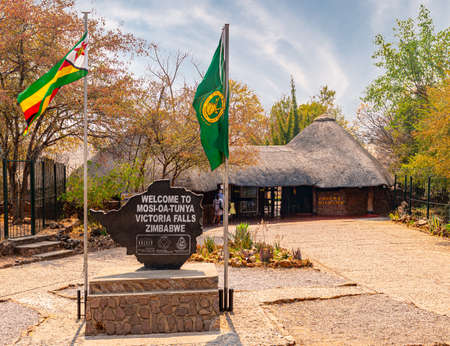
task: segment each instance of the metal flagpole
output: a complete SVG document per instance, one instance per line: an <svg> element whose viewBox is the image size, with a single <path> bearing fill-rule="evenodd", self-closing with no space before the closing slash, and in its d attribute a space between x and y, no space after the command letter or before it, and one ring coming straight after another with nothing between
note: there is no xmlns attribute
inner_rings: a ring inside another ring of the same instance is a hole
<svg viewBox="0 0 450 346"><path fill-rule="evenodd" d="M88 153L87 142L87 74L84 78L84 153L83 157L84 161L84 223L84 234L83 238L84 244L84 306L84 316L86 319L86 309L88 289L88 248L87 225L88 220L87 215L87 157ZM88 21L88 16L89 12L82 12L84 15L84 28L86 33L88 29L87 23ZM86 69L88 66L88 44L85 49L85 63Z"/></svg>
<svg viewBox="0 0 450 346"><path fill-rule="evenodd" d="M225 155L225 163L224 186L224 212L223 216L224 234L223 239L224 237L224 306L225 310L229 308L228 299L229 294L228 289L228 262L229 258L228 239L228 217L229 195L229 189L228 178L229 172L228 159ZM228 100L229 88L229 24L225 24L224 31L224 40L225 48L224 46L225 64L225 100Z"/></svg>

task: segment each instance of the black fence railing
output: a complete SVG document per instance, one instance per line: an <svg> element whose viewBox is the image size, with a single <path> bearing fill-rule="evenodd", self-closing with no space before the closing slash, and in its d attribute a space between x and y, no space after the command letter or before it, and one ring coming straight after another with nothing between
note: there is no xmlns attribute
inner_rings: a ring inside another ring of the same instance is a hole
<svg viewBox="0 0 450 346"><path fill-rule="evenodd" d="M62 205L59 196L66 191L66 169L65 165L48 160L33 161L31 160L13 160L1 159L2 171L0 174L0 182L1 186L0 195L0 239L16 238L29 235L33 235L45 228L49 221L57 221L62 215Z"/></svg>
<svg viewBox="0 0 450 346"><path fill-rule="evenodd" d="M447 224L450 219L450 179L439 177L434 177L430 176L425 179L415 180L410 176L397 176L396 174L395 179L393 195L393 209L397 208L403 201L407 201L408 214L415 214L418 218L429 219L433 216L437 216Z"/></svg>

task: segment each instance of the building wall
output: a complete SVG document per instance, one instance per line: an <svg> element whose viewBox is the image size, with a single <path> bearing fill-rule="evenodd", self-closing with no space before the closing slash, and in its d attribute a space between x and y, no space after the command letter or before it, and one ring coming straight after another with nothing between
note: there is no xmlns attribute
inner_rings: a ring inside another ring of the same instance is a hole
<svg viewBox="0 0 450 346"><path fill-rule="evenodd" d="M369 188L343 188L339 189L316 189L316 213L320 216L340 216L363 215L367 214ZM373 211L376 214L384 214L389 211L389 200L387 190L380 187L373 187L374 192Z"/></svg>
<svg viewBox="0 0 450 346"><path fill-rule="evenodd" d="M387 213L390 209L391 202L389 190L381 187L363 188L354 188L322 189L313 187L311 192L312 196L311 207L315 215L322 216L349 216L366 215L368 206L369 189L373 189L373 213L382 215ZM241 202L247 200L248 198L241 197L241 187L237 186L230 186L231 199L235 204L236 212L235 219L243 219L256 217L266 217L270 218L270 213L265 215L264 204L264 188L258 188L257 205L257 214L241 213ZM214 213L211 202L216 192L204 193L203 204L203 224L206 225L212 224ZM282 205L286 210L290 209L284 204L289 203L289 199L284 200L287 196L285 187L282 193ZM283 217L288 217L293 214L284 214Z"/></svg>
<svg viewBox="0 0 450 346"><path fill-rule="evenodd" d="M393 198L391 190L387 188L377 187L379 188L375 188L374 195L374 212L377 214L384 215L390 212L392 207Z"/></svg>

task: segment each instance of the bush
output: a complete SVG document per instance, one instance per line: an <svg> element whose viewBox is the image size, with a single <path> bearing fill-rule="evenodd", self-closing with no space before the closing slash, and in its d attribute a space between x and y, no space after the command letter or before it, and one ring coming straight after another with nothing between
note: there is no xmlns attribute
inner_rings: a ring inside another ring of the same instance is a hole
<svg viewBox="0 0 450 346"><path fill-rule="evenodd" d="M88 207L95 209L103 209L106 202L115 199L120 199L120 194L130 190L135 191L143 181L138 171L133 169L132 165L128 164L123 164L114 168L107 174L103 176L94 175L94 176L88 174ZM61 199L72 204L77 208L83 208L83 198L84 190L83 177L81 172L71 175L68 180L66 192L61 197ZM95 170L91 163L88 163L90 169Z"/></svg>

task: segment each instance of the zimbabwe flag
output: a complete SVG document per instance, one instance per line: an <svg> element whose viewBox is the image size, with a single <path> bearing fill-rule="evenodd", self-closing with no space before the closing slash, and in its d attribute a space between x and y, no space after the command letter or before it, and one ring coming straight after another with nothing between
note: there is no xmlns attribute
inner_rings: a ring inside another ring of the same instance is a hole
<svg viewBox="0 0 450 346"><path fill-rule="evenodd" d="M23 110L27 126L23 134L26 135L31 124L41 115L45 112L46 108L62 86L73 82L85 76L88 72L86 51L87 45L87 31L79 41L54 67L25 90L19 94L17 100Z"/></svg>

